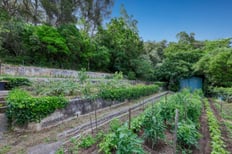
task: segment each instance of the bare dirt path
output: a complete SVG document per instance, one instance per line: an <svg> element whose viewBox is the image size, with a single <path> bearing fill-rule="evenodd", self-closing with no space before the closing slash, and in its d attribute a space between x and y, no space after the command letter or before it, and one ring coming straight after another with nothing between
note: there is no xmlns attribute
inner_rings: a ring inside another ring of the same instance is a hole
<svg viewBox="0 0 232 154"><path fill-rule="evenodd" d="M200 124L201 124L200 128L200 132L202 136L201 137L198 143L199 145L198 149L193 150L193 154L210 154L211 152L211 147L210 143L211 143L210 137L210 133L209 131L207 119L205 107L203 107L202 112L200 119Z"/></svg>

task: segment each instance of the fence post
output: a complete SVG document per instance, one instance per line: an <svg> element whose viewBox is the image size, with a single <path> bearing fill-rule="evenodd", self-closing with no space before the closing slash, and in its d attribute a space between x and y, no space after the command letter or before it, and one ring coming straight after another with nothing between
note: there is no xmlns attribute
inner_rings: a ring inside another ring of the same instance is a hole
<svg viewBox="0 0 232 154"><path fill-rule="evenodd" d="M91 132L93 135L93 130L92 121L91 114L89 115L91 128Z"/></svg>
<svg viewBox="0 0 232 154"><path fill-rule="evenodd" d="M145 109L145 101L144 98L142 104L143 102L143 112Z"/></svg>
<svg viewBox="0 0 232 154"><path fill-rule="evenodd" d="M223 107L222 103L222 99L220 102L221 114L223 117L222 110L223 112L222 105Z"/></svg>
<svg viewBox="0 0 232 154"><path fill-rule="evenodd" d="M95 106L94 104L95 108L95 120L96 132L97 130L97 114L96 109L97 111L97 105L95 99L94 102Z"/></svg>
<svg viewBox="0 0 232 154"><path fill-rule="evenodd" d="M129 129L131 129L131 108L129 108Z"/></svg>
<svg viewBox="0 0 232 154"><path fill-rule="evenodd" d="M176 109L175 112L175 128L174 137L174 141L173 154L176 154L177 140L177 136L178 122L178 109Z"/></svg>
<svg viewBox="0 0 232 154"><path fill-rule="evenodd" d="M165 105L167 102L167 92L165 95Z"/></svg>

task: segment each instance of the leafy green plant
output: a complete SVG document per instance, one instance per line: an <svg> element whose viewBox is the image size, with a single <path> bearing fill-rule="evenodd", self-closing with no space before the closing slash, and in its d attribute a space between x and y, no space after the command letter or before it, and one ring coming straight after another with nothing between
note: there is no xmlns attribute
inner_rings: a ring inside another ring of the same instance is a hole
<svg viewBox="0 0 232 154"><path fill-rule="evenodd" d="M92 146L92 145L96 143L96 140L90 135L88 135L83 137L79 140L81 140L79 146L82 148L88 148Z"/></svg>
<svg viewBox="0 0 232 154"><path fill-rule="evenodd" d="M116 71L113 76L113 79L119 80L123 79L123 73L122 72L118 72Z"/></svg>
<svg viewBox="0 0 232 154"><path fill-rule="evenodd" d="M178 123L178 127L177 136L178 144L182 146L183 147L187 147L188 149L194 146L196 147L198 143L198 140L200 136L200 133L198 131L196 126L192 121L188 120L189 121L182 121Z"/></svg>
<svg viewBox="0 0 232 154"><path fill-rule="evenodd" d="M56 154L64 154L65 152L64 153L64 148L62 147L58 149L55 153Z"/></svg>
<svg viewBox="0 0 232 154"><path fill-rule="evenodd" d="M142 147L142 143L143 141L136 136L138 135L134 134L131 130L129 130L127 125L124 125L116 129L116 126L114 131L108 134L104 137L102 141L99 145L100 149L100 151L106 154L110 154L114 151L119 154L135 154L133 153L140 154L144 154L143 148Z"/></svg>
<svg viewBox="0 0 232 154"><path fill-rule="evenodd" d="M142 128L143 127L143 123L145 116L146 115L142 114L138 116L137 117L132 119L131 125L131 129L135 132L139 132Z"/></svg>
<svg viewBox="0 0 232 154"><path fill-rule="evenodd" d="M215 154L219 154L217 153L224 154L229 154L229 152L225 150L225 145L222 139L220 128L220 126L212 110L211 109L210 105L208 101L205 101L206 113L207 116L209 129L210 133L211 140L212 152L210 153Z"/></svg>
<svg viewBox="0 0 232 154"><path fill-rule="evenodd" d="M162 116L167 123L172 125L174 121L175 111L177 108L179 111L179 117L180 121L184 119L185 120L189 119L194 122L198 123L199 119L199 117L201 114L202 105L201 98L198 94L197 92L192 94L187 90L183 90L183 91L174 95L170 96L170 99L169 97L168 102L162 104L161 107L162 108L161 113Z"/></svg>
<svg viewBox="0 0 232 154"><path fill-rule="evenodd" d="M37 122L41 120L43 118L54 112L57 109L65 107L65 106L68 102L65 98L61 97L57 97L53 96L54 97L41 97L39 98L33 97L26 92L18 89L14 89L16 90L11 91L8 96L7 99L7 103L8 107L6 112L8 120L13 124L21 126L26 124L30 122Z"/></svg>
<svg viewBox="0 0 232 154"><path fill-rule="evenodd" d="M88 80L88 74L87 76L86 69L84 68L82 68L80 72L78 74L78 78L81 84L84 84L82 83L86 82L87 78Z"/></svg>
<svg viewBox="0 0 232 154"><path fill-rule="evenodd" d="M164 121L161 115L160 114L160 110L159 106L155 106L155 108L150 108L150 109L146 111L145 116L143 120L143 125L144 135L143 133L144 138L148 141L151 141L152 145L152 149L156 143L160 140L164 139L165 137L165 133L164 135L165 128Z"/></svg>
<svg viewBox="0 0 232 154"><path fill-rule="evenodd" d="M80 87L78 83L72 80L66 80L64 81L57 81L39 82L35 82L32 86L32 92L34 95L51 96L58 96L62 95L65 96L80 95Z"/></svg>

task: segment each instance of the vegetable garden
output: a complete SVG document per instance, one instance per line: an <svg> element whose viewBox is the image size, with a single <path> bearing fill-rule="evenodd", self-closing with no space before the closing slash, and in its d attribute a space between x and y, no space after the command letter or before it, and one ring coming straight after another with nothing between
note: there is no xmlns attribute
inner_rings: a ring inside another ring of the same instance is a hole
<svg viewBox="0 0 232 154"><path fill-rule="evenodd" d="M108 132L107 134L100 131L92 135L83 136L79 139L71 138L70 143L63 147L61 147L57 153L77 153L81 150L81 153L97 152L108 154L115 153L119 154L148 153L163 153L161 152L170 153L194 153L198 152L215 154L219 153L226 154L230 152L226 150L226 146L221 135L220 126L209 105L209 102L203 98L203 94L199 91L195 91L194 93L190 93L188 90L184 90L158 102L148 106L145 111L129 120L128 119L122 123L121 120L115 119L109 125L109 129L104 127ZM210 138L209 138L211 151L204 151L204 147L200 147L199 142L200 138L203 138L205 134L201 134L200 126L201 127L202 110L206 110L207 125L205 129L209 129L210 133ZM178 111L178 121L175 121L175 111ZM175 131L175 124L177 128Z"/></svg>

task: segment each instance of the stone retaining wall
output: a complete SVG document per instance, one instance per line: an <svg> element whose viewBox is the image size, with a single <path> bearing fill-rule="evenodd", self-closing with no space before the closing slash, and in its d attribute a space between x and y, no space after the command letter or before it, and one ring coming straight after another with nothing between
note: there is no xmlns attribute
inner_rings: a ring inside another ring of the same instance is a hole
<svg viewBox="0 0 232 154"><path fill-rule="evenodd" d="M23 66L17 66L6 64L1 64L0 70L0 74L5 75L19 76L36 77L59 77L61 78L66 77L77 78L78 76L79 71L71 70L56 69L46 68L37 67ZM112 74L108 73L89 72L87 72L87 75L91 78L104 78L107 76L112 76Z"/></svg>
<svg viewBox="0 0 232 154"><path fill-rule="evenodd" d="M54 113L47 117L40 121L42 122L38 123L31 123L26 127L28 128L24 129L16 128L16 130L23 131L39 131L45 129L50 128L59 124L65 121L68 121L79 116L80 115L86 114L90 112L92 112L96 109L101 109L113 105L118 104L123 102L113 101L108 101L100 99L94 101L87 99L73 99L75 100L70 100L69 104L63 109L56 110Z"/></svg>

